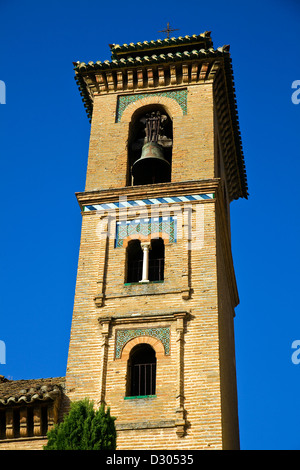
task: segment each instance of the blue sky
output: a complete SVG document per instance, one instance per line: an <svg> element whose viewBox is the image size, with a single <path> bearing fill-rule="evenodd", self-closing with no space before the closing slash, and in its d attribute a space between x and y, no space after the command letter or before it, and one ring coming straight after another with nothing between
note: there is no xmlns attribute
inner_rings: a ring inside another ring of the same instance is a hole
<svg viewBox="0 0 300 470"><path fill-rule="evenodd" d="M90 127L74 78L72 61L106 60L110 58L109 43L125 43L162 38L158 31L170 23L182 36L211 31L215 47L230 43L234 71L239 117L249 185L249 200L234 201L231 206L232 246L240 299L235 318L236 351L241 449L300 449L299 409L300 365L292 363L292 342L300 339L299 292L299 208L298 177L300 169L299 146L300 105L292 103L292 83L300 78L300 4L297 0L231 1L200 2L191 0L183 10L183 2L166 1L152 7L146 2L53 1L49 2L0 0L1 24L0 79L6 83L6 105L0 105L1 135L0 143L2 212L0 236L1 248L0 285L0 340L6 344L6 364L0 364L0 374L13 379L65 376L74 296L81 224L81 214L74 193L84 189Z"/></svg>

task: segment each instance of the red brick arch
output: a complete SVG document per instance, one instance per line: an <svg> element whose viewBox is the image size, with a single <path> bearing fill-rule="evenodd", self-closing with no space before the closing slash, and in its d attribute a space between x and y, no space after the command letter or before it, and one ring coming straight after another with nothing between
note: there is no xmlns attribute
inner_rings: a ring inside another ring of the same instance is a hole
<svg viewBox="0 0 300 470"><path fill-rule="evenodd" d="M156 358L160 358L165 356L165 351L164 347L162 343L159 339L149 336L138 336L128 341L124 346L121 352L121 356L120 359L124 361L126 361L129 359L130 353L133 347L139 344L149 344L154 349L156 354Z"/></svg>

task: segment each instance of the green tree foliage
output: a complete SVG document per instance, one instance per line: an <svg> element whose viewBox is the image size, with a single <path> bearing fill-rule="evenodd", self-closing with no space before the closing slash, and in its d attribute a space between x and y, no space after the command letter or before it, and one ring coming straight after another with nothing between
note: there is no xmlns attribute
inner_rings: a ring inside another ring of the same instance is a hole
<svg viewBox="0 0 300 470"><path fill-rule="evenodd" d="M114 422L116 418L111 416L109 407L106 412L103 404L99 409L95 411L93 402L87 399L71 403L70 410L62 422L56 425L53 429L48 432L48 442L44 449L47 450L116 450L116 432Z"/></svg>

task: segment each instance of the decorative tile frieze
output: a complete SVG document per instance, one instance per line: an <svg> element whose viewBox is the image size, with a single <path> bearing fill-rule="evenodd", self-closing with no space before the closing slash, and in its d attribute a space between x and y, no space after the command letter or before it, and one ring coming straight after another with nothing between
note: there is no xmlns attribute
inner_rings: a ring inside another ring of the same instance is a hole
<svg viewBox="0 0 300 470"><path fill-rule="evenodd" d="M168 236L168 242L171 243L176 242L177 218L172 216L173 217L160 217L137 219L129 221L126 220L117 222L116 227L116 232L115 247L123 247L123 241L129 237L135 238L139 234L145 237L151 238L151 235L162 233Z"/></svg>
<svg viewBox="0 0 300 470"><path fill-rule="evenodd" d="M123 113L129 104L141 99L145 98L149 98L149 96L161 97L165 97L170 98L176 101L180 106L182 110L184 115L187 114L187 92L186 88L181 90L173 91L157 92L149 94L150 93L143 93L128 95L119 96L117 105L116 122L120 122Z"/></svg>
<svg viewBox="0 0 300 470"><path fill-rule="evenodd" d="M120 359L122 350L125 344L132 339L142 336L150 336L160 340L164 347L166 356L170 354L170 327L158 327L156 328L139 328L119 330L116 331L115 356L116 359Z"/></svg>
<svg viewBox="0 0 300 470"><path fill-rule="evenodd" d="M89 205L83 205L83 212L102 210L108 211L116 209L128 208L132 207L143 206L158 204L165 204L180 203L196 201L214 199L214 193L210 193L208 194L201 194L180 196L152 198L147 199L135 200L131 200L127 201L121 200L117 202L101 204Z"/></svg>

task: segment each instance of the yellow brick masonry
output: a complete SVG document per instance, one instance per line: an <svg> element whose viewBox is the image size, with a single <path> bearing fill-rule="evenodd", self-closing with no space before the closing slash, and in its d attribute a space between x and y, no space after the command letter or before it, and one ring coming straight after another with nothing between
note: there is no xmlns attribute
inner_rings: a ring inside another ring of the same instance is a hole
<svg viewBox="0 0 300 470"><path fill-rule="evenodd" d="M42 450L45 445L47 444L47 438L41 438L31 437L33 438L14 439L7 441L9 440L0 441L0 451L3 450Z"/></svg>
<svg viewBox="0 0 300 470"><path fill-rule="evenodd" d="M215 199L192 204L192 234L201 237L197 232L196 205L204 209L204 245L198 249L187 250L187 232L174 243L165 243L165 281L159 284L125 286L126 247L114 248L114 238L105 239L103 232L107 227L101 225L100 216L96 211L83 213L78 270L66 381L67 393L70 400L77 400L88 396L98 404L102 399L110 407L113 415L117 417L118 449L210 449L239 448L234 356L233 316L237 298L228 231L228 225L222 191L217 189ZM117 199L113 191L126 186L127 160L127 142L130 122L137 108L153 103L163 105L173 120L172 183L211 180L218 187L219 183L215 160L215 124L212 82L188 88L188 113L184 116L178 104L165 98L153 96L131 104L123 114L121 122L115 123L117 93L95 97L86 183L86 191L112 190L112 201ZM124 399L126 392L127 360L115 358L115 339L117 329L159 327L170 326L170 354L157 355L156 396L143 399ZM94 299L100 292L104 300L97 306ZM179 328L178 315L183 315L184 331ZM183 417L185 426L183 435L178 424Z"/></svg>
<svg viewBox="0 0 300 470"><path fill-rule="evenodd" d="M125 248L114 248L114 240L110 239L106 262L107 268L105 306L98 310L93 300L96 295L101 243L96 234L99 218L96 212L84 215L83 220L81 247L79 259L77 286L68 365L67 382L70 400L87 396L99 403L100 397L100 381L102 364L103 340L98 319L116 315L149 314L155 312L184 310L190 312L190 318L186 323L184 338L184 405L189 425L186 435L181 439L177 437L174 428L159 430L165 436L169 433L172 444L170 448L222 448L222 440L220 366L219 351L219 326L216 253L215 202L204 202L205 214L205 235L203 249L191 251L191 282L193 293L190 300L183 300L181 293L171 292L183 287L182 270L186 268L186 260L181 257L187 239L180 240L176 243L166 245L165 283L154 286L135 286L135 293L145 295L124 296L128 291L124 285ZM176 409L176 379L180 365L177 361L176 348L176 324L172 321L158 321L155 326L171 326L171 340L170 355L159 359L157 369L157 397L144 400L124 400L126 384L126 373L127 363L120 360L115 360L115 330L123 326L112 327L109 337L105 400L117 418L117 423L153 421L171 421L175 419ZM122 430L118 436L118 448L128 448L128 435L136 434L136 440L130 440L132 448L149 448L144 434L149 435L149 430ZM157 295L147 295L147 291L156 287ZM124 328L137 327L135 321L126 324ZM139 323L138 327L145 327L149 326L148 319L143 323ZM162 446L163 442L155 444ZM158 431L151 430L150 434Z"/></svg>
<svg viewBox="0 0 300 470"><path fill-rule="evenodd" d="M93 116L91 127L91 131L86 186L85 191L101 189L118 188L126 186L127 162L127 144L130 122L135 110L141 107L151 104L162 104L171 114L173 122L172 182L214 178L215 174L214 161L214 126L212 88L212 83L192 87L188 88L188 115L183 115L181 108L175 101L168 98L152 96L132 103L124 113L121 122L116 123L117 94L111 94L95 97Z"/></svg>

